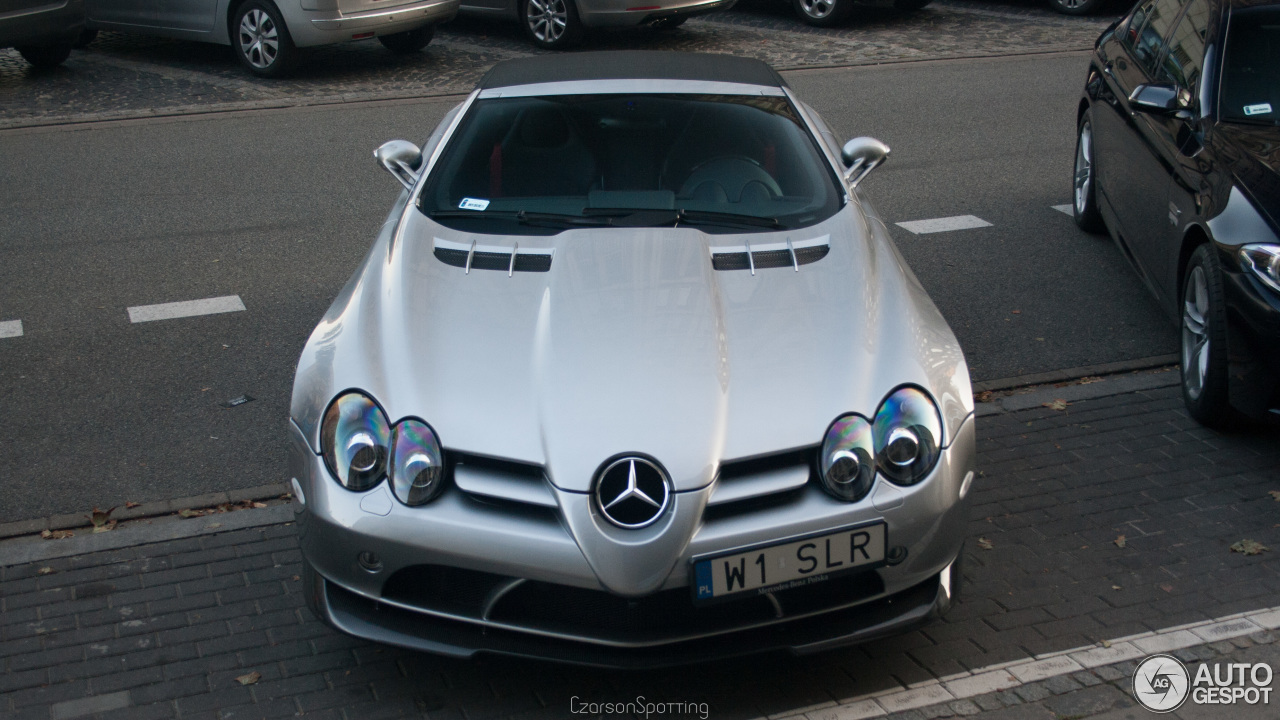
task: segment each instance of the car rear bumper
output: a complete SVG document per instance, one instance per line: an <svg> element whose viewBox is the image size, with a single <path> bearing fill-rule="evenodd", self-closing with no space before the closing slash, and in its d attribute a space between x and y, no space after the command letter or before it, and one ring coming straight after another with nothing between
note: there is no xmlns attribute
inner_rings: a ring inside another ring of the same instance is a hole
<svg viewBox="0 0 1280 720"><path fill-rule="evenodd" d="M356 35L366 35L371 32L378 36L407 31L426 25L445 22L453 18L458 12L459 0L428 0L398 6L347 13L337 10L332 11L306 12L310 22L291 24L290 29L294 42L299 46L326 44L351 40Z"/></svg>
<svg viewBox="0 0 1280 720"><path fill-rule="evenodd" d="M583 24L589 27L622 27L643 25L667 17L690 17L716 11L730 9L737 0L581 0L578 4L579 14Z"/></svg>
<svg viewBox="0 0 1280 720"><path fill-rule="evenodd" d="M84 27L85 16L83 0L61 0L32 7L0 11L0 47L23 46L43 46L69 43L75 39Z"/></svg>

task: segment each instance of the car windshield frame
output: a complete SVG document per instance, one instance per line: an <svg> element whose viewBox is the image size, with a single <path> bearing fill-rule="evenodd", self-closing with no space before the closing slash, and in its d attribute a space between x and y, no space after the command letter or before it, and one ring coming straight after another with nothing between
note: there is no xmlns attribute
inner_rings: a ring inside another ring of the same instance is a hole
<svg viewBox="0 0 1280 720"><path fill-rule="evenodd" d="M1280 97L1275 98L1275 105L1266 102L1248 103L1248 94L1235 91L1234 84L1245 80L1245 74L1237 71L1239 58L1232 55L1233 51L1239 49L1237 45L1243 28L1247 28L1251 31L1266 29L1273 33L1276 44L1272 52L1280 58L1280 3L1233 9L1229 14L1220 62L1217 116L1218 121L1233 124L1268 127L1280 125ZM1273 75L1270 84L1280 89L1280 62L1269 65L1263 62L1262 67L1269 67ZM1248 114L1248 107L1258 108L1263 105L1269 106L1269 111ZM1240 101L1232 103L1233 98ZM1236 111L1230 109L1237 106Z"/></svg>
<svg viewBox="0 0 1280 720"><path fill-rule="evenodd" d="M571 229L610 227L695 227L707 233L756 233L798 229L818 224L837 214L848 202L848 191L807 119L786 94L734 94L718 92L620 91L478 96L468 106L418 189L417 209L440 225L468 233L503 235L552 235Z"/></svg>

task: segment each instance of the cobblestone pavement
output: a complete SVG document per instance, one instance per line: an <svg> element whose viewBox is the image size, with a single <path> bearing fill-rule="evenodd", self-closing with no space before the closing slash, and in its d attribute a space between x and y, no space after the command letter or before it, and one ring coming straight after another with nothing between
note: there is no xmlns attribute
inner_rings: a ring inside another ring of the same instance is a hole
<svg viewBox="0 0 1280 720"><path fill-rule="evenodd" d="M64 66L50 71L35 71L15 51L0 49L0 128L74 121L466 93L494 61L538 54L516 25L459 19L440 27L433 43L420 55L394 56L373 40L312 48L294 77L283 80L256 79L240 68L227 47L106 32L86 49L76 51ZM692 19L676 32L642 30L598 33L590 36L583 50L632 49L640 48L723 53L758 57L780 68L791 68L1087 49L1113 16L1078 18L1055 14L1036 0L940 0L909 16L868 8L845 28L815 29L798 22L789 4L771 0L745 0L734 10Z"/></svg>
<svg viewBox="0 0 1280 720"><path fill-rule="evenodd" d="M1280 559L1274 551L1246 557L1228 548L1245 537L1280 550L1280 508L1268 491L1280 490L1280 446L1274 429L1220 435L1187 419L1176 386L1013 412L987 405L978 425L980 468L961 600L945 620L900 637L809 657L756 657L671 671L612 672L494 658L462 662L367 643L334 633L307 614L300 593L300 557L293 524L281 523L233 530L210 524L192 537L0 568L0 718L69 718L101 711L102 718L323 717L533 718L570 716L570 700L616 702L643 696L653 701L707 703L713 718L742 718L783 714L1049 653L1116 638L1273 606L1280 589ZM1053 680L1049 693L1103 694L1116 706L1116 689L1075 676ZM17 551L95 540L94 536L61 540L17 539L0 544L0 562ZM997 698L1001 706L1039 702L1063 716L1085 712L1058 709L1036 689ZM1003 717L1039 717L1015 707ZM238 680L252 672L261 677L247 685ZM289 513L282 507L245 512Z"/></svg>

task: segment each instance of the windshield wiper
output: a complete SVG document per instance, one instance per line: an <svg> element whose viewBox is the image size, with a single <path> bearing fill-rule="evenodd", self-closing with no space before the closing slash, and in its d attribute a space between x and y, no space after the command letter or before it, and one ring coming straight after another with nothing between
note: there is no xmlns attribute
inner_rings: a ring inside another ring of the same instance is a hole
<svg viewBox="0 0 1280 720"><path fill-rule="evenodd" d="M433 219L477 219L494 218L514 220L522 224L556 227L589 226L594 227L612 225L612 218L556 213L534 212L525 210L511 211L435 210L427 214Z"/></svg>
<svg viewBox="0 0 1280 720"><path fill-rule="evenodd" d="M775 218L724 212L696 210L652 208L586 208L583 212L585 216L612 217L618 220L613 224L620 227L633 226L658 226L670 224L737 226L774 228L783 228L782 224Z"/></svg>

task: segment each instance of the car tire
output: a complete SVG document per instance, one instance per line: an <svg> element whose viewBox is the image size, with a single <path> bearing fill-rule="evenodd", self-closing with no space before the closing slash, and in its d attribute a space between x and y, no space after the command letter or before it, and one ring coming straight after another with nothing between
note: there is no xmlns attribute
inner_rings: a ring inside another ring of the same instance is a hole
<svg viewBox="0 0 1280 720"><path fill-rule="evenodd" d="M1097 198L1096 166L1094 150L1092 116L1091 110L1086 110L1078 123L1077 141L1073 174L1073 216L1077 225L1088 233L1102 234L1106 229L1098 207Z"/></svg>
<svg viewBox="0 0 1280 720"><path fill-rule="evenodd" d="M656 20L652 23L652 27L656 30L661 31L671 31L683 25L687 20L688 16L667 16Z"/></svg>
<svg viewBox="0 0 1280 720"><path fill-rule="evenodd" d="M71 47L76 49L83 49L96 40L99 31L95 29L86 29L83 29Z"/></svg>
<svg viewBox="0 0 1280 720"><path fill-rule="evenodd" d="M580 41L584 31L574 0L524 0L521 4L521 13L522 23L526 34L535 45L541 48L559 50L571 47Z"/></svg>
<svg viewBox="0 0 1280 720"><path fill-rule="evenodd" d="M832 27L840 25L847 21L853 10L853 0L792 0L796 12L803 21L812 26L819 27Z"/></svg>
<svg viewBox="0 0 1280 720"><path fill-rule="evenodd" d="M1052 9L1059 13L1069 15L1089 15L1095 13L1105 4L1106 0L1049 0L1049 4Z"/></svg>
<svg viewBox="0 0 1280 720"><path fill-rule="evenodd" d="M1181 343L1180 364L1182 393L1188 413L1201 424L1212 427L1228 427L1238 422L1238 415L1229 404L1228 383L1228 356L1224 294L1219 261L1211 244L1206 243L1196 248L1189 260L1183 280L1181 320Z"/></svg>
<svg viewBox="0 0 1280 720"><path fill-rule="evenodd" d="M292 67L297 51L281 15L275 5L267 0L250 0L240 5L234 15L231 30L233 51L238 59L250 72L261 77L273 78L285 75Z"/></svg>
<svg viewBox="0 0 1280 720"><path fill-rule="evenodd" d="M46 46L23 46L15 48L25 60L36 68L45 69L56 67L64 62L70 55L72 48L71 42L58 45Z"/></svg>
<svg viewBox="0 0 1280 720"><path fill-rule="evenodd" d="M434 26L429 24L413 30L378 37L379 42L388 50L397 55L406 55L419 52L430 43L434 35Z"/></svg>

